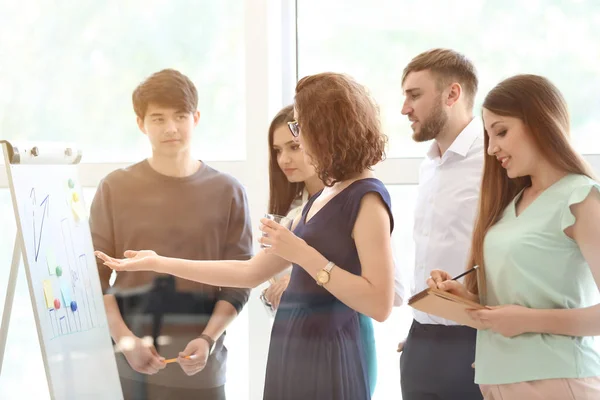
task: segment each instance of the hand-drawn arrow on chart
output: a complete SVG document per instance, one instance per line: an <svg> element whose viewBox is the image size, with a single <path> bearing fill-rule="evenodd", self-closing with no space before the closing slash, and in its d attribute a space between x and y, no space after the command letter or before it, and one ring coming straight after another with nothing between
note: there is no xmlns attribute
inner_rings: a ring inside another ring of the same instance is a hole
<svg viewBox="0 0 600 400"><path fill-rule="evenodd" d="M33 222L34 240L35 260L37 263L39 254L44 223L46 215L48 215L49 211L49 195L47 195L41 203L40 206L41 208L43 205L42 218L39 233L36 232L35 206L33 212ZM34 207L36 202L35 195L35 189L32 189L30 196L33 200Z"/></svg>

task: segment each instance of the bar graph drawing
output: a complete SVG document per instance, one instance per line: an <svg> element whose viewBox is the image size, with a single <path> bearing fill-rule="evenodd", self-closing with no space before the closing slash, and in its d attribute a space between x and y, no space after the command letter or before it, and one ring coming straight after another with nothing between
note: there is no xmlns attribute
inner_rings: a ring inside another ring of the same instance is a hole
<svg viewBox="0 0 600 400"><path fill-rule="evenodd" d="M90 255L86 252L82 252L76 236L79 221L69 205L73 198L79 198L67 192L63 203L68 207L54 207L50 210L50 204L62 204L53 199L53 194L44 193L33 187L24 207L31 218L31 239L37 264L42 275L42 288L47 310L47 321L51 329L51 340L64 336L93 329L99 325L98 312L101 310L97 304L89 269L97 266L89 264Z"/></svg>

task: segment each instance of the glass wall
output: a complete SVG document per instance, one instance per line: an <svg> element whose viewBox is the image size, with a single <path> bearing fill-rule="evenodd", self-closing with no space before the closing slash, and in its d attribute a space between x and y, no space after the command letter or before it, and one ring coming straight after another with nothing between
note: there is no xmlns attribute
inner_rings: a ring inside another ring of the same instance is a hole
<svg viewBox="0 0 600 400"><path fill-rule="evenodd" d="M237 0L157 0L56 2L50 1L24 0L17 2L4 2L0 8L0 130L4 139L19 140L70 141L83 148L84 162L98 162L135 161L148 154L147 140L137 127L131 99L132 92L142 79L163 68L175 68L189 76L198 88L201 119L197 130L196 155L208 160L239 160L245 158L244 114L244 9Z"/></svg>
<svg viewBox="0 0 600 400"><path fill-rule="evenodd" d="M298 0L298 77L325 71L346 72L368 86L381 107L384 128L390 137L389 157L422 157L428 144L413 144L408 119L400 113L403 96L401 88L402 70L411 58L423 51L437 47L447 47L462 52L473 61L479 73L480 85L476 103L477 114L487 92L501 80L517 73L541 74L552 80L564 94L571 110L574 144L583 153L600 153L600 99L597 95L600 87L600 2L573 0L518 1L466 0L449 2L444 0L411 1L401 0L376 0L369 2L354 0L342 2L335 0Z"/></svg>

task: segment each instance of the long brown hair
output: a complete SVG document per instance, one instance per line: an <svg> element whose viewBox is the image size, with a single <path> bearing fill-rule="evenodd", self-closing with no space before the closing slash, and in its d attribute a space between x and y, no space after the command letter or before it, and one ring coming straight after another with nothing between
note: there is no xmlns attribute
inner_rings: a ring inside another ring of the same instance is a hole
<svg viewBox="0 0 600 400"><path fill-rule="evenodd" d="M295 103L301 135L310 150L310 155L319 178L325 185L330 186L337 182L345 180L370 168L385 158L385 147L387 143L387 136L383 134L379 118L379 110L366 88L347 75L329 72L304 77L296 85Z"/></svg>
<svg viewBox="0 0 600 400"><path fill-rule="evenodd" d="M535 75L516 75L501 82L488 93L482 107L500 116L519 118L528 129L533 141L546 160L556 168L567 173L586 175L593 178L593 171L570 144L570 120L566 102L557 87L544 77ZM510 179L495 158L486 153L484 160L484 168L481 186L478 214L473 233L471 252L467 268L478 265L478 276L472 274L465 277L465 284L472 293L485 293L485 273L483 249L484 239L488 231L500 218L504 210L520 191L531 184L530 176ZM485 150L490 146L487 131L484 136ZM478 280L482 288L477 287Z"/></svg>
<svg viewBox="0 0 600 400"><path fill-rule="evenodd" d="M289 105L280 110L271 122L268 133L269 159L269 213L281 215L286 215L289 211L291 204L302 192L305 186L304 182L290 182L285 175L278 164L276 151L273 146L274 137L274 133L277 128L294 120L293 110L293 106ZM292 135L290 131L290 139Z"/></svg>

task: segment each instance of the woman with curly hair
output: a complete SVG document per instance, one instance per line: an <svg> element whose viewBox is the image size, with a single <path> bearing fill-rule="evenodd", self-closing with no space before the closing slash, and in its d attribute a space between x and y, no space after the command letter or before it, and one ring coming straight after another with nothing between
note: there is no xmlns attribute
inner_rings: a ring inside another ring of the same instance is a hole
<svg viewBox="0 0 600 400"><path fill-rule="evenodd" d="M98 253L108 266L118 271L127 270L141 271L152 270L218 286L254 287L293 264L293 269L289 285L281 300L272 331L264 394L265 400L370 400L366 357L362 342L359 313L381 322L387 319L392 309L394 297L394 267L391 244L393 221L390 196L383 183L375 178L371 168L384 158L385 136L381 131L378 110L363 86L343 74L324 73L303 78L297 83L294 107L295 121L289 123L292 134L297 138L307 158L326 187L310 199L295 222L291 231L268 219L261 219L261 229L266 235L258 240L268 246L249 261L193 261L163 257L150 250L125 252L126 259L119 260ZM195 361L185 359L181 353L179 363Z"/></svg>
<svg viewBox="0 0 600 400"><path fill-rule="evenodd" d="M317 175L314 166L308 163L297 139L291 133L287 123L294 121L294 109L292 104L280 110L273 119L268 130L269 162L269 202L268 213L283 215L293 220L301 213L309 198L324 188L324 184ZM360 313L359 318L367 364L370 392L373 396L377 379L377 369L376 346L372 319ZM269 279L270 285L261 293L261 298L270 315L274 315L279 306L283 293L288 287L292 269L291 266L283 272ZM398 281L400 274L395 274L397 286L402 284Z"/></svg>

